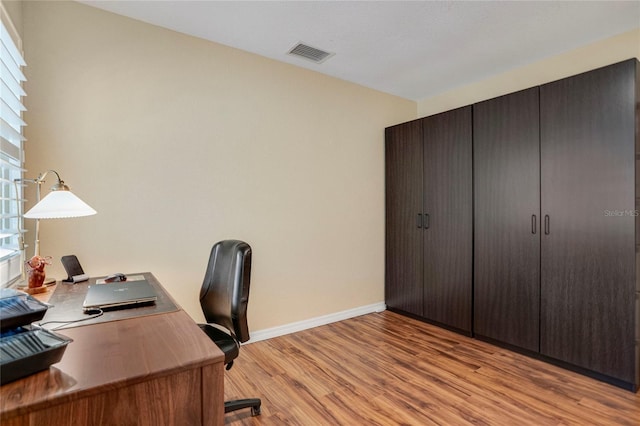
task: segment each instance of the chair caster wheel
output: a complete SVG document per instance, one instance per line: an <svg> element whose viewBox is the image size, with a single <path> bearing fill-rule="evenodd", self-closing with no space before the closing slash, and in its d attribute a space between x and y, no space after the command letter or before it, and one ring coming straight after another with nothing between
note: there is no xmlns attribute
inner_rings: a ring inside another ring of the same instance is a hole
<svg viewBox="0 0 640 426"><path fill-rule="evenodd" d="M257 416L261 414L261 409L258 405L258 407L251 407L251 415L253 416Z"/></svg>

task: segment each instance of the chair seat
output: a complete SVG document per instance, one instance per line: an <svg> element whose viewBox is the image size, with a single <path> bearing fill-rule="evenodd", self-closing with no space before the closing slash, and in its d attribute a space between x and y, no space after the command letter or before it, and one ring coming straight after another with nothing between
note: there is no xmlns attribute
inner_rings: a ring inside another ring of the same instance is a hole
<svg viewBox="0 0 640 426"><path fill-rule="evenodd" d="M225 355L225 364L231 363L239 354L239 346L235 339L232 336L216 327L206 324L197 324L207 335L222 351Z"/></svg>

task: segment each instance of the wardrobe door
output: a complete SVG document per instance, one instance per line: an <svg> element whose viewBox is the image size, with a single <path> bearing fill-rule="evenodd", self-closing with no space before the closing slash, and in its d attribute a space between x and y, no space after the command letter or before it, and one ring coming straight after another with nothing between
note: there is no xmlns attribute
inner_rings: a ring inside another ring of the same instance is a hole
<svg viewBox="0 0 640 426"><path fill-rule="evenodd" d="M471 106L423 118L424 155L424 203L425 225L423 229L424 237L424 318L471 333L472 285L472 134Z"/></svg>
<svg viewBox="0 0 640 426"><path fill-rule="evenodd" d="M634 227L635 191L634 187L635 100L635 60L631 60L541 86L540 92L541 114L541 201L543 220L541 276L541 353L628 382L634 382L635 254Z"/></svg>
<svg viewBox="0 0 640 426"><path fill-rule="evenodd" d="M474 160L474 291L474 333L483 336L533 351L539 351L540 242L539 125L539 91L537 87L473 105Z"/></svg>
<svg viewBox="0 0 640 426"><path fill-rule="evenodd" d="M385 159L386 197L386 245L385 268L385 298L387 306L421 316L423 311L422 230L422 121L414 121L394 126L386 129Z"/></svg>

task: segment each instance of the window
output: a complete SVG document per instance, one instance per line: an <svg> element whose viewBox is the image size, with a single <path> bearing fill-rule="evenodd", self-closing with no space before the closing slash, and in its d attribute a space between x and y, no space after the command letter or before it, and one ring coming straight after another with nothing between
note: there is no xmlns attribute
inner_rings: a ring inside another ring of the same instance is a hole
<svg viewBox="0 0 640 426"><path fill-rule="evenodd" d="M20 68L26 65L21 53L21 41L6 12L0 5L1 24L0 31L0 287L4 287L10 284L20 277L21 269L20 235L22 231L22 221L21 212L23 205L22 184L16 185L13 180L23 178L24 146L23 128L26 124L22 119L22 112L26 110L22 103L22 99L26 94L21 85L26 79Z"/></svg>

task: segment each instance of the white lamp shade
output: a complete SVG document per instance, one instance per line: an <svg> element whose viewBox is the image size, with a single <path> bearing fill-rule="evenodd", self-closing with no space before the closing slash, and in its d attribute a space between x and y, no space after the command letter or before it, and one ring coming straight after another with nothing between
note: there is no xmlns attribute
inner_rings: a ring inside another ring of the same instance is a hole
<svg viewBox="0 0 640 426"><path fill-rule="evenodd" d="M25 218L38 219L44 219L67 218L87 216L96 214L97 212L70 191L66 190L55 190L46 195L43 199L27 212L24 215Z"/></svg>

